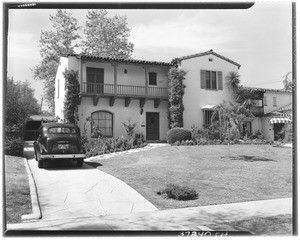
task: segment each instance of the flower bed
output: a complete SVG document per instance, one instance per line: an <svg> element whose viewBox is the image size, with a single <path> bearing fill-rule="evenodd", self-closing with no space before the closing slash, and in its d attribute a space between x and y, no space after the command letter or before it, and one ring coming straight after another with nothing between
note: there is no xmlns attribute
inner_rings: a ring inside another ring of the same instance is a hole
<svg viewBox="0 0 300 240"><path fill-rule="evenodd" d="M145 141L144 136L140 134L136 134L131 138L127 137L109 138L99 138L93 139L88 142L85 143L84 147L86 155L86 157L90 157L109 153L116 152L125 151L131 149L140 148L146 146L147 144Z"/></svg>

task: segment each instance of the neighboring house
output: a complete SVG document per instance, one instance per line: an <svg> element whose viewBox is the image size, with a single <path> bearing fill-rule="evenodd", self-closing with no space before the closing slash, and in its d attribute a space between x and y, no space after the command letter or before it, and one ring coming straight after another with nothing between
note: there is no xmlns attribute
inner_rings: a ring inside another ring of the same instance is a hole
<svg viewBox="0 0 300 240"><path fill-rule="evenodd" d="M166 134L168 130L168 71L174 65L187 72L184 83L186 87L183 99L184 110L183 114L184 128L189 129L194 125L202 128L210 125L213 108L224 101L234 101L232 89L226 85L226 76L230 71L238 72L241 66L235 62L210 50L206 52L174 59L171 63L163 62L117 59L96 57L84 55L70 55L61 58L55 81L55 114L63 120L63 105L65 94L65 81L63 73L66 69L77 71L80 90L79 120L78 124L82 132L86 123L88 137L96 137L95 129L100 130L103 135L109 137L125 136L126 132L123 123L137 123L139 132L145 135L147 141L160 140L166 140ZM268 117L264 117L264 113L275 110L291 102L291 93L274 90L256 89L257 96L256 105L251 109L256 117L252 119L246 119L245 126L252 134L258 130L264 133L268 138L272 139L269 128ZM276 96L277 108L271 106ZM91 118L92 126L86 122L86 118Z"/></svg>
<svg viewBox="0 0 300 240"><path fill-rule="evenodd" d="M283 90L266 89L266 91L264 94L264 116L262 120L262 132L265 138L268 139L275 140L284 139L285 135L284 133L288 128L291 132L292 124L292 92Z"/></svg>
<svg viewBox="0 0 300 240"><path fill-rule="evenodd" d="M278 134L284 129L291 129L292 117L292 91L276 89L272 89L256 88L250 87L256 93L256 97L255 104L251 109L253 114L254 114L255 118L250 118L245 121L245 123L250 131L251 134L255 134L257 131L261 132L265 139L272 140L276 140L283 139L284 134Z"/></svg>

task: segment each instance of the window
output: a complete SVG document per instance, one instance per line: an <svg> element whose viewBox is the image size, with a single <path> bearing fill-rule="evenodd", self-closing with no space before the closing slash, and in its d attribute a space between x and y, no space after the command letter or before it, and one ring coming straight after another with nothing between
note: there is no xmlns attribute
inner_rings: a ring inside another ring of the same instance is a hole
<svg viewBox="0 0 300 240"><path fill-rule="evenodd" d="M155 85L156 87L157 83L157 73L155 72L149 72L149 85Z"/></svg>
<svg viewBox="0 0 300 240"><path fill-rule="evenodd" d="M98 83L103 84L104 82L104 69L102 68L95 68L87 67L86 70L87 78L87 82L90 83Z"/></svg>
<svg viewBox="0 0 300 240"><path fill-rule="evenodd" d="M49 128L48 132L52 134L58 133L67 134L76 134L76 130L75 128L61 127L51 127L53 128Z"/></svg>
<svg viewBox="0 0 300 240"><path fill-rule="evenodd" d="M273 106L276 107L277 107L277 98L275 97L273 97Z"/></svg>
<svg viewBox="0 0 300 240"><path fill-rule="evenodd" d="M212 110L204 110L204 127L206 128L210 126L212 121L211 120L213 112Z"/></svg>
<svg viewBox="0 0 300 240"><path fill-rule="evenodd" d="M201 88L204 89L222 90L223 89L222 78L222 72L220 71L215 71L201 70L200 73Z"/></svg>
<svg viewBox="0 0 300 240"><path fill-rule="evenodd" d="M92 137L97 137L102 136L109 137L113 137L113 114L105 111L99 111L97 112L92 113Z"/></svg>

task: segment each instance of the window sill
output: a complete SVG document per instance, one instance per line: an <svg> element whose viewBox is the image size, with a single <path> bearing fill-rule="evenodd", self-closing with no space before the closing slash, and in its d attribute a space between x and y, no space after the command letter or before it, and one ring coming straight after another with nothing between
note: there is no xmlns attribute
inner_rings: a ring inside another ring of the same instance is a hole
<svg viewBox="0 0 300 240"><path fill-rule="evenodd" d="M221 91L221 89L209 89L201 88L201 90L215 91Z"/></svg>

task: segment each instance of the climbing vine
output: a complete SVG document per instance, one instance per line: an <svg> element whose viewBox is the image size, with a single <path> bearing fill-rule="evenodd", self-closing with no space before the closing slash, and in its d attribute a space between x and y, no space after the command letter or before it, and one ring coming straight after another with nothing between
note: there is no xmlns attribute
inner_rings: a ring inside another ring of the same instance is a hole
<svg viewBox="0 0 300 240"><path fill-rule="evenodd" d="M64 73L65 81L65 86L66 90L64 104L64 119L67 121L71 123L77 123L79 119L78 112L78 106L80 102L79 93L80 90L79 85L80 87L78 80L78 73L77 71L69 70L66 69Z"/></svg>
<svg viewBox="0 0 300 240"><path fill-rule="evenodd" d="M172 67L169 71L168 76L168 89L169 105L168 112L169 128L179 127L183 127L183 112L184 110L183 99L185 84L184 86L183 82L185 79L186 72L176 67Z"/></svg>

